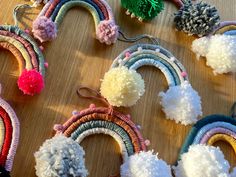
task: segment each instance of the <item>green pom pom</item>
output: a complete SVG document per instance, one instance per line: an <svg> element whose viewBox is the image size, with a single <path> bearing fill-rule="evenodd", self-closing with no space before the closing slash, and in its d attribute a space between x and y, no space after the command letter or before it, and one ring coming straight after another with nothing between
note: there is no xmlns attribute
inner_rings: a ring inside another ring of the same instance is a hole
<svg viewBox="0 0 236 177"><path fill-rule="evenodd" d="M163 0L121 0L121 3L124 8L128 9L130 13L132 13L137 17L146 20L150 20L152 19L160 13L164 8L164 4Z"/></svg>

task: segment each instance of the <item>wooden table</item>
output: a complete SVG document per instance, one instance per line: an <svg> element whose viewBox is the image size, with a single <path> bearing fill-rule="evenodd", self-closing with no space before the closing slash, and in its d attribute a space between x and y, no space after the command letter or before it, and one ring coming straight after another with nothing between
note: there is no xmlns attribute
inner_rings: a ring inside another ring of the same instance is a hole
<svg viewBox="0 0 236 177"><path fill-rule="evenodd" d="M82 8L73 8L66 16L60 28L59 34L56 40L45 45L45 57L49 64L46 74L46 86L41 95L32 97L24 96L18 89L16 84L18 73L18 65L15 59L11 53L7 51L1 50L0 55L0 81L3 87L3 92L1 96L10 103L15 110L19 118L21 125L20 141L14 163L12 174L13 177L31 177L35 176L35 162L33 154L45 140L53 135L53 125L57 123L62 123L70 117L73 110L80 110L88 107L95 100L85 100L80 98L75 94L79 86L88 86L99 90L101 79L110 66L113 60L118 54L131 45L127 43L119 42L111 46L107 46L99 43L95 38L93 20L89 12ZM204 59L198 61L191 49L191 44L194 38L183 33L175 31L173 24L173 14L177 9L172 3L165 3L165 10L154 20L149 23L141 23L126 16L118 1L110 0L108 1L115 13L115 17L117 22L125 33L130 36L145 33L153 35L159 38L161 45L171 51L183 64L186 68L192 85L198 91L202 98L202 103L204 116L217 113L222 114L228 114L232 104L236 99L236 83L235 74L220 75L214 76L211 68L207 67ZM146 93L136 105L130 108L124 109L118 109L123 112L131 114L132 118L136 123L141 125L143 136L151 141L149 149L153 149L158 152L160 157L165 160L170 164L175 164L179 150L190 128L177 124L172 121L165 119L165 115L161 110L157 94L167 88L167 83L162 73L154 67L142 67L139 71L146 82ZM102 135L97 135L86 138L82 143L82 145L86 151L86 164L92 177L104 177L119 172L119 168L122 162L119 152L119 147L112 138ZM236 16L235 8L236 4L236 0L208 0L208 2L214 4L219 10L222 20L234 20ZM8 23L13 25L12 12L15 5L19 3L29 3L28 1L20 0L0 0L0 24ZM22 28L30 28L32 23L41 8L31 10L20 19ZM236 165L236 161L231 147L227 144L220 142L215 144L221 147L226 157L231 163L232 166ZM94 102L98 105L102 105L100 102Z"/></svg>

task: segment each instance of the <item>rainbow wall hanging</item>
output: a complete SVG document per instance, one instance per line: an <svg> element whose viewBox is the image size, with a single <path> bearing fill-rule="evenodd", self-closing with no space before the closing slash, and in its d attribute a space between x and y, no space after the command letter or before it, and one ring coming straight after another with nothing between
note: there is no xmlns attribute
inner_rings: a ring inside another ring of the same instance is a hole
<svg viewBox="0 0 236 177"><path fill-rule="evenodd" d="M90 11L93 16L95 23L96 34L96 38L102 43L109 45L115 43L117 39L119 34L118 27L115 23L113 14L111 9L108 3L104 0L54 0L46 3L44 7L41 12L37 18L33 23L33 31L34 37L43 42L49 41L55 39L57 35L58 29L67 11L74 7L83 7Z"/></svg>
<svg viewBox="0 0 236 177"><path fill-rule="evenodd" d="M108 101L113 106L134 106L136 103L145 92L145 86L141 75L136 72L137 69L143 66L153 66L161 70L168 82L169 88L166 92L162 92L158 95L161 97L161 104L168 119L174 120L178 123L181 123L185 125L195 123L198 117L202 114L201 107L201 101L199 95L192 87L188 80L188 76L186 71L182 64L167 50L158 45L148 44L139 44L130 47L121 53L114 61L109 71L105 75L101 85L101 93Z"/></svg>
<svg viewBox="0 0 236 177"><path fill-rule="evenodd" d="M231 117L222 115L211 115L204 118L198 121L192 128L180 152L179 160L177 166L174 168L176 177L212 177L216 176L235 177L236 173L236 167L230 174L230 166L227 160L225 160L223 153L220 149L213 146L217 141L223 141L231 145L236 153L236 125L235 112L236 104L234 104L234 112ZM204 168L207 166L207 169Z"/></svg>
<svg viewBox="0 0 236 177"><path fill-rule="evenodd" d="M7 102L0 98L0 172L1 176L8 177L10 172L12 168L13 162L17 147L18 144L20 131L18 118L17 117L14 111Z"/></svg>
<svg viewBox="0 0 236 177"><path fill-rule="evenodd" d="M48 140L40 147L39 151L35 153L36 163L36 175L40 177L53 174L57 176L66 175L79 176L86 177L88 173L84 163L84 155L85 153L83 149L79 144L83 141L83 139L91 135L98 134L103 134L108 135L112 137L116 140L120 147L124 163L132 156L146 150L145 142L142 137L137 127L130 119L130 115L125 115L113 110L111 107L97 107L92 103L89 108L78 112L73 112L73 116L67 121L62 125L55 125L54 128L56 130L56 134L53 138ZM55 154L51 150L51 149L57 149ZM61 162L59 165L57 162L59 159ZM47 154L51 154L48 157ZM60 171L60 174L57 172Z"/></svg>
<svg viewBox="0 0 236 177"><path fill-rule="evenodd" d="M14 26L2 25L4 26L0 26L0 48L2 48L10 51L16 58L19 64L20 71L20 75L17 83L19 88L24 94L31 95L39 94L42 90L44 87L44 83L45 67L44 58L40 48L38 45L29 34L15 26Z"/></svg>

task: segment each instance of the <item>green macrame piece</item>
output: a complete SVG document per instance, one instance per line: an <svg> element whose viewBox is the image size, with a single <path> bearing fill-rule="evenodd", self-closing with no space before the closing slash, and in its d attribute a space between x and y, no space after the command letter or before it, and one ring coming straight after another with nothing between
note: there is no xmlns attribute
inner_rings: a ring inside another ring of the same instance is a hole
<svg viewBox="0 0 236 177"><path fill-rule="evenodd" d="M150 20L152 19L160 13L164 8L164 4L163 0L121 0L122 7L123 7L129 10L129 12L134 14L135 16L144 20Z"/></svg>

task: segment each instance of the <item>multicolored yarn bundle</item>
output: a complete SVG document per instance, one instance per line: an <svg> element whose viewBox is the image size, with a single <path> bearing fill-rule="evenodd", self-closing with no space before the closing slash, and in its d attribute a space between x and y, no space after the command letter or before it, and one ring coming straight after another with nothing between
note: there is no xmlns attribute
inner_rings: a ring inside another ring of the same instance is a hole
<svg viewBox="0 0 236 177"><path fill-rule="evenodd" d="M224 156L220 149L213 147L213 144L218 141L224 141L231 145L235 152L236 150L236 122L235 117L230 117L222 115L212 115L204 118L200 120L194 125L189 134L182 148L180 153L181 155L177 167L175 167L175 171L176 177L213 177L218 176L231 177L235 177L235 169L232 174L229 173L230 167L228 161L224 159Z"/></svg>
<svg viewBox="0 0 236 177"><path fill-rule="evenodd" d="M236 22L234 21L227 21L219 23L221 24L216 29L209 36L194 40L192 44L192 50L196 53L198 60L201 56L206 57L207 62L205 63L213 69L214 74L220 74L232 72L236 72Z"/></svg>
<svg viewBox="0 0 236 177"><path fill-rule="evenodd" d="M178 8L180 8L178 12L176 14L175 12L174 22L176 26L177 30L179 30L189 34L189 35L193 35L195 34L201 37L209 34L219 25L220 21L220 17L216 8L213 6L201 1L196 3L194 3L190 0L170 0L174 3L175 3Z"/></svg>
<svg viewBox="0 0 236 177"><path fill-rule="evenodd" d="M0 96L0 176L4 177L8 177L10 176L10 172L12 168L13 162L17 147L18 144L20 131L18 118L17 117L14 111L6 101L4 101ZM0 86L0 95L1 93L1 84Z"/></svg>
<svg viewBox="0 0 236 177"><path fill-rule="evenodd" d="M137 17L139 21L148 20L150 20L157 16L164 8L164 4L163 0L121 0L121 6L128 10L126 12L127 15L131 15L131 18Z"/></svg>
<svg viewBox="0 0 236 177"><path fill-rule="evenodd" d="M17 83L19 88L24 94L31 95L39 94L42 90L44 86L45 64L43 55L41 49L38 45L28 33L22 30L16 26L3 25L1 26L0 27L0 48L6 49L10 51L16 58L18 60L20 71L20 75Z"/></svg>
<svg viewBox="0 0 236 177"><path fill-rule="evenodd" d="M114 61L109 71L105 75L101 85L101 93L108 101L113 106L133 106L145 92L144 86L144 82L140 74L136 72L137 69L145 65L154 66L162 71L166 78L169 86L168 92L162 92L158 95L161 97L161 104L168 119L174 120L178 123L181 123L185 125L194 123L197 121L197 117L202 114L201 103L199 95L192 87L188 80L188 77L185 69L181 63L168 51L160 46L149 44L139 44L130 47L121 53Z"/></svg>
<svg viewBox="0 0 236 177"><path fill-rule="evenodd" d="M95 23L96 33L96 37L100 42L108 45L112 44L116 42L119 34L118 31L118 26L116 25L112 11L108 3L104 0L54 0L46 3L44 7L41 12L33 23L33 31L34 37L38 39L42 42L50 41L56 38L58 28L62 21L67 11L73 7L80 6L85 8L90 11L93 16Z"/></svg>
<svg viewBox="0 0 236 177"><path fill-rule="evenodd" d="M46 141L35 154L36 162L36 174L40 177L48 177L52 175L56 177L69 175L72 176L76 176L87 177L88 172L84 164L84 150L79 144L88 136L95 134L104 134L109 135L115 139L120 146L124 163L121 166L120 173L122 177L139 177L143 175L147 177L171 177L171 171L169 166L150 151L146 151L146 142L142 137L137 126L132 122L129 115L125 115L114 110L104 98L96 91L92 90L95 93L96 97L86 96L81 96L87 98L97 98L108 104L109 108L103 107L97 107L92 103L89 108L78 112L73 112L73 116L68 121L62 125L55 125L56 134L53 138ZM81 95L80 90L85 89L91 92L91 89L86 88L81 88L78 93Z"/></svg>

